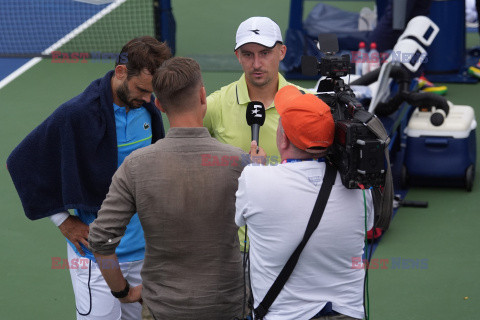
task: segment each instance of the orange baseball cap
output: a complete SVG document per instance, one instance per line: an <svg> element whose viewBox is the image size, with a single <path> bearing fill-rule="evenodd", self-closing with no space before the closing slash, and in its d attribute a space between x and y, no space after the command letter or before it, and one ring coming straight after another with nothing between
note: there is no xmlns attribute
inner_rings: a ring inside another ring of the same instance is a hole
<svg viewBox="0 0 480 320"><path fill-rule="evenodd" d="M275 107L281 117L282 125L287 136L292 143L301 150L310 151L309 149L315 147L328 147L332 144L334 139L335 125L330 108L326 103L313 94L303 93L293 85L282 87L277 93L274 100Z"/></svg>

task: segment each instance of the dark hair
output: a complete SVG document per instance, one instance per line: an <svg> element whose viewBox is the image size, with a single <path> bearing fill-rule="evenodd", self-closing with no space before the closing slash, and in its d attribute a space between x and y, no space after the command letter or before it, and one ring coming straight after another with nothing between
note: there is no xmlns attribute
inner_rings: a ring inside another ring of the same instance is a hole
<svg viewBox="0 0 480 320"><path fill-rule="evenodd" d="M170 48L166 44L165 42L161 42L150 36L142 36L131 40L126 44L124 45L116 62L115 66L120 65L126 65L127 69L127 77L130 78L139 75L143 69L147 69L152 76L158 67L165 61L172 56Z"/></svg>
<svg viewBox="0 0 480 320"><path fill-rule="evenodd" d="M194 90L203 84L200 68L199 64L194 59L181 57L175 57L164 62L162 66L158 68L153 78L153 89L157 98L162 106L167 109L169 106L188 107L188 100L194 92Z"/></svg>

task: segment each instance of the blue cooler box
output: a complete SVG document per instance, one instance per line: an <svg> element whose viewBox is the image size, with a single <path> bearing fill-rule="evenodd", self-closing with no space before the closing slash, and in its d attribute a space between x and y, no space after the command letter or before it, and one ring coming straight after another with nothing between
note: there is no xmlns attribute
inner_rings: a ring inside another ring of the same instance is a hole
<svg viewBox="0 0 480 320"><path fill-rule="evenodd" d="M430 121L431 112L422 112L416 109L410 119L406 129L407 141L404 164L402 171L401 183L403 187L410 185L451 186L463 186L470 192L474 183L476 156L476 122L473 107L454 105L449 102L450 112L441 126L433 126Z"/></svg>

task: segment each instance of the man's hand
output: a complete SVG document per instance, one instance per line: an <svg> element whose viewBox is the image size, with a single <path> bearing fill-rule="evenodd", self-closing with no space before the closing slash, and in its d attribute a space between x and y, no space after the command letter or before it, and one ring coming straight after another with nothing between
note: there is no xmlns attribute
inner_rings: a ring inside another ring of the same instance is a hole
<svg viewBox="0 0 480 320"><path fill-rule="evenodd" d="M78 251L82 256L86 256L81 247L80 243L87 247L88 247L88 242L89 226L80 221L78 217L72 215L66 219L59 227L60 230L65 237L74 244Z"/></svg>
<svg viewBox="0 0 480 320"><path fill-rule="evenodd" d="M115 253L108 255L104 255L94 252L93 252L103 277L111 290L117 293L121 292L125 289L127 284L127 280L125 279L118 262L118 259ZM134 287L129 286L128 293L124 298L119 298L119 301L123 303L131 303L138 302L142 303L141 294L142 289L142 285Z"/></svg>
<svg viewBox="0 0 480 320"><path fill-rule="evenodd" d="M130 287L130 289L128 295L124 298L119 299L120 302L125 303L133 303L138 302L142 303L141 294L142 289L142 285L139 285L135 287Z"/></svg>
<svg viewBox="0 0 480 320"><path fill-rule="evenodd" d="M252 163L265 165L266 163L266 154L263 148L258 146L257 147L257 143L254 139L251 143L251 145L250 152L249 152Z"/></svg>

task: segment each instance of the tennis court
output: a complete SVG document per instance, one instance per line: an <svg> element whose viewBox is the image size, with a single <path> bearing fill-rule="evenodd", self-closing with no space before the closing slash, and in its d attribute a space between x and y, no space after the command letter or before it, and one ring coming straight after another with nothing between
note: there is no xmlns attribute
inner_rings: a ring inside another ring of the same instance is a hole
<svg viewBox="0 0 480 320"><path fill-rule="evenodd" d="M477 178L472 192L454 188L410 188L407 200L429 201L428 209L400 208L375 253L374 258L389 260L388 269L373 269L369 271L370 319L477 319L480 311L480 288L478 281L480 231L480 186ZM52 269L52 258L66 259L66 242L62 235L48 219L30 221L25 216L19 199L5 166L0 172L1 241L0 268L4 281L4 288L0 293L0 319L75 319L75 305L68 269ZM172 5L177 24L176 43L176 55L196 58L201 63L207 94L239 78L241 73L233 52L235 32L240 22L251 16L268 16L275 20L284 33L288 24L289 1L267 0L259 1L173 0ZM12 150L24 137L62 103L81 92L93 80L102 76L113 67L113 61L108 59L73 63L52 63L52 59L43 59L0 89L0 105L3 113L0 122L0 162L4 163ZM153 17L148 11L153 9L143 0L129 0L78 34L70 41L54 49L68 52L84 50L77 43L86 43L101 52L114 53L120 50L118 44L104 40L98 41L97 34L113 35L113 30L120 29L123 38L117 39L120 44L135 36L153 33L153 22L146 18L135 19L135 15L141 11L141 17ZM480 85L448 84L448 99L456 104L473 106L480 122ZM44 51L74 29L109 6L105 3L83 15L58 12L76 17L65 30L37 43L25 52ZM0 58L0 80L31 59L27 58ZM364 6L373 6L373 2L357 1L328 2L346 10L357 11ZM19 18L0 21L0 31L10 27L21 28ZM480 45L479 33L467 33L467 47ZM313 87L313 81L293 81L304 87ZM36 42L34 38L18 39L19 44ZM0 18L6 4L14 1L1 1L0 6ZM304 12L308 12L315 2L306 2ZM30 1L22 0L20 8L27 8ZM80 12L91 4L78 3ZM59 7L63 1L50 1ZM426 268L415 267L416 261ZM49 20L54 24L64 23ZM139 23L129 24L133 20Z"/></svg>

